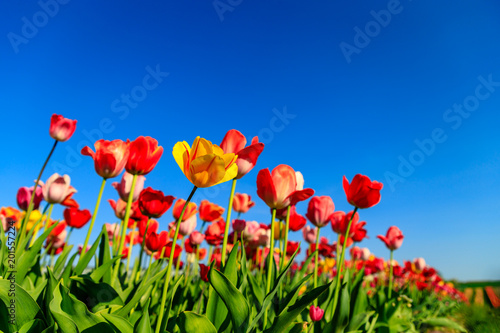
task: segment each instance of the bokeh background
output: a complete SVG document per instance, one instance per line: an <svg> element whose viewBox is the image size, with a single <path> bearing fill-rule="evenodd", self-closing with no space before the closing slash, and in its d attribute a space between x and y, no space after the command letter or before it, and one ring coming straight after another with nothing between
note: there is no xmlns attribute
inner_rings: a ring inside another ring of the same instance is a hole
<svg viewBox="0 0 500 333"><path fill-rule="evenodd" d="M76 133L68 142L59 145L41 180L45 180L53 173L70 174L80 206L93 210L100 183L91 159L78 152L98 139L133 139L142 134L156 138L166 150L157 167L147 176L146 185L186 199L192 187L178 168L170 152L176 142L201 136L219 144L228 129L238 129L249 138L257 135L266 145L255 169L238 183L236 191L249 193L257 204L244 218L269 224L269 210L256 195L256 177L258 170L284 163L303 173L307 187L315 189L317 195L331 195L338 210L350 210L342 189L342 177L361 173L384 183L380 205L360 212L367 225L369 239L360 244L385 257L390 253L375 235L384 234L390 225L398 225L405 235L403 246L394 254L397 261L423 257L445 277L462 281L500 279L500 224L500 48L500 4L494 1L432 1L428 0L374 1L251 1L247 0L183 1L111 1L42 0L37 1L5 1L0 4L0 108L2 116L0 179L0 206L16 205L17 188L31 185L53 143L47 132L53 112L78 121ZM198 191L194 200L207 199L226 207L231 185L225 185ZM106 200L118 197L111 185L107 185L92 240L103 223L117 221ZM74 231L71 241L83 243L85 231ZM336 239L329 225L320 232L332 241ZM172 219L170 210L159 222L165 228ZM300 203L297 211L305 215L308 203ZM56 208L52 217L62 218L62 209ZM299 232L290 239L303 239Z"/></svg>

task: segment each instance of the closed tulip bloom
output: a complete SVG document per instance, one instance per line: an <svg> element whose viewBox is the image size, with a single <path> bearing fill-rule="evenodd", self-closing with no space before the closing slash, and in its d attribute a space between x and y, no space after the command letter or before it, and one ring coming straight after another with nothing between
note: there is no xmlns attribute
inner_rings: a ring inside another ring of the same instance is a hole
<svg viewBox="0 0 500 333"><path fill-rule="evenodd" d="M120 182L113 182L112 185L117 191L121 199L127 202L130 194L133 177L133 175L125 171ZM146 178L141 175L137 177L132 201L134 202L138 200L140 194L144 187L144 183Z"/></svg>
<svg viewBox="0 0 500 333"><path fill-rule="evenodd" d="M225 223L223 222L215 222L208 226L207 230L205 232L205 238L207 242L209 245L218 246L222 243L224 234L225 227Z"/></svg>
<svg viewBox="0 0 500 333"><path fill-rule="evenodd" d="M317 235L317 230L316 228L312 228L309 226L305 226L303 229L303 234L304 240L305 240L310 244L315 244Z"/></svg>
<svg viewBox="0 0 500 333"><path fill-rule="evenodd" d="M205 238L205 235L197 231L194 231L190 234L189 239L190 243L193 245L201 245Z"/></svg>
<svg viewBox="0 0 500 333"><path fill-rule="evenodd" d="M29 188L27 187L20 187L17 193L17 202L18 206L21 210L26 211L28 210L28 206L30 202L32 194L34 190L34 186L33 186ZM33 210L37 210L38 209L43 198L43 192L42 187L37 187L35 194L33 205Z"/></svg>
<svg viewBox="0 0 500 333"><path fill-rule="evenodd" d="M311 198L309 202L308 209L306 216L312 224L320 228L324 226L329 223L331 215L334 211L335 207L332 199L328 196L316 196Z"/></svg>
<svg viewBox="0 0 500 333"><path fill-rule="evenodd" d="M178 220L181 214L186 201L183 199L178 199L175 203L173 209L173 216L176 221ZM189 202L184 213L182 221L185 221L197 213L197 207L196 203L192 202Z"/></svg>
<svg viewBox="0 0 500 333"><path fill-rule="evenodd" d="M63 142L69 140L74 133L76 129L76 125L77 121L76 120L72 120L65 118L61 115L53 114L51 118L51 125L50 123L49 133L52 138L58 141Z"/></svg>
<svg viewBox="0 0 500 333"><path fill-rule="evenodd" d="M200 219L206 222L212 222L219 219L222 215L223 214L225 209L224 208L220 206L210 202L207 200L202 200L199 207L199 211Z"/></svg>
<svg viewBox="0 0 500 333"><path fill-rule="evenodd" d="M402 244L404 237L401 231L398 227L394 226L391 226L388 230L386 234L386 236L380 235L377 236L377 238L381 239L385 244L388 249L392 251L398 249Z"/></svg>
<svg viewBox="0 0 500 333"><path fill-rule="evenodd" d="M63 213L65 221L66 222L68 226L79 229L89 222L91 218L91 214L89 210L88 209L80 210L76 208L66 208Z"/></svg>
<svg viewBox="0 0 500 333"><path fill-rule="evenodd" d="M131 175L145 175L152 171L161 157L163 152L163 147L159 146L157 140L150 137L139 136L136 140L130 142L129 148L130 152L125 168Z"/></svg>
<svg viewBox="0 0 500 333"><path fill-rule="evenodd" d="M64 245L64 241L67 235L66 226L68 225L64 222L56 222L57 226L50 232L48 237L47 240L47 244L52 244L53 248L58 248L63 246ZM49 227L50 227L54 224L49 224L48 228Z"/></svg>
<svg viewBox="0 0 500 333"><path fill-rule="evenodd" d="M57 172L50 177L45 184L41 183L43 196L46 202L53 204L61 203L69 196L77 191L70 185L70 178L68 175L60 176Z"/></svg>
<svg viewBox="0 0 500 333"><path fill-rule="evenodd" d="M260 229L260 226L258 222L254 221L247 221L245 227L245 228L243 231L243 236L246 241L249 241L255 238L256 235L258 230Z"/></svg>
<svg viewBox="0 0 500 333"><path fill-rule="evenodd" d="M302 173L298 171L295 172L296 176L296 183L297 181L296 189L297 191L302 190L303 190L304 186L304 178Z"/></svg>
<svg viewBox="0 0 500 333"><path fill-rule="evenodd" d="M365 247L361 249L361 259L365 261L369 259L371 255L371 253L369 249Z"/></svg>
<svg viewBox="0 0 500 333"><path fill-rule="evenodd" d="M139 196L138 202L140 210L145 216L157 218L161 217L172 205L175 197L169 195L165 196L162 191L151 189L153 188L149 187L143 190L142 190Z"/></svg>
<svg viewBox="0 0 500 333"><path fill-rule="evenodd" d="M298 248L299 251L296 253L300 253L300 247L299 249L300 245L299 242L289 241L287 243L287 251L286 255L289 256L293 255Z"/></svg>
<svg viewBox="0 0 500 333"><path fill-rule="evenodd" d="M199 264L200 268L200 279L205 282L208 282L208 273L211 267L203 264Z"/></svg>
<svg viewBox="0 0 500 333"><path fill-rule="evenodd" d="M246 227L246 221L241 219L235 219L233 222L233 230L238 233L244 231Z"/></svg>
<svg viewBox="0 0 500 333"><path fill-rule="evenodd" d="M192 233L195 229L197 224L197 220L196 215L194 215L180 223L179 230L179 234L183 236L186 236ZM172 229L175 229L175 223L174 221L171 225Z"/></svg>
<svg viewBox="0 0 500 333"><path fill-rule="evenodd" d="M426 265L425 259L423 258L417 258L415 259L414 260L415 268L419 271L423 271L425 269Z"/></svg>
<svg viewBox="0 0 500 333"><path fill-rule="evenodd" d="M350 234L354 242L360 242L365 238L369 238L365 235L367 235L367 230L363 227L367 224L365 223L367 222L363 221L359 223L352 223Z"/></svg>
<svg viewBox="0 0 500 333"><path fill-rule="evenodd" d="M296 207L292 206L290 210L289 225L289 229L294 232L301 230L306 224L307 222L306 218L300 214L299 215L296 211Z"/></svg>
<svg viewBox="0 0 500 333"><path fill-rule="evenodd" d="M147 220L148 219L143 219L139 221L138 221L137 225L138 227L139 235L142 237L144 237L146 232ZM159 228L159 224L157 220L153 219L151 219L149 223L149 225L147 229L147 233L153 232L157 232Z"/></svg>
<svg viewBox="0 0 500 333"><path fill-rule="evenodd" d="M232 129L227 132L220 146L225 154L232 153L237 155L236 163L238 167L238 173L235 179L240 179L254 168L255 165L259 156L262 152L264 148L264 144L259 142L257 136L253 138L250 145L245 148L247 141L244 135L239 131Z"/></svg>
<svg viewBox="0 0 500 333"><path fill-rule="evenodd" d="M273 169L272 173L267 169L260 170L257 176L257 194L270 208L281 209L295 204L300 201L306 200L314 194L314 190L310 189L296 190L297 186L296 175L294 170L290 166L281 164Z"/></svg>
<svg viewBox="0 0 500 333"><path fill-rule="evenodd" d="M119 236L119 232L120 226L116 223L112 224L108 223L105 223L105 226L109 241L113 241L114 238L118 238Z"/></svg>
<svg viewBox="0 0 500 333"><path fill-rule="evenodd" d="M83 155L93 157L95 169L97 174L106 179L118 176L123 170L129 156L129 143L121 140L116 140L110 141L101 139L101 140L96 141L94 145L96 151L95 154L89 146L82 148L81 153Z"/></svg>
<svg viewBox="0 0 500 333"><path fill-rule="evenodd" d="M166 231L162 231L162 232L158 234L155 232L148 233L146 237L145 244L148 250L152 252L156 252L158 251L166 245L168 233Z"/></svg>
<svg viewBox="0 0 500 333"><path fill-rule="evenodd" d="M127 203L121 199L119 199L116 201L112 199L109 199L108 201L114 211L116 217L120 219L121 220L123 220L125 216L125 214Z"/></svg>
<svg viewBox="0 0 500 333"><path fill-rule="evenodd" d="M347 201L352 205L361 209L368 208L374 206L379 203L381 198L380 191L383 187L382 183L375 181L371 181L369 177L360 174L356 174L350 184L346 177L344 175L343 182L343 186L345 193L347 197Z"/></svg>
<svg viewBox="0 0 500 333"><path fill-rule="evenodd" d="M33 210L30 215L28 221L26 225L26 232L28 232L33 228L35 228L35 232L36 231L40 230L43 226L45 221L46 221L46 216L42 215L42 213L38 210ZM22 212L16 226L17 229L20 229L20 222L23 221L26 215L26 212ZM38 223L40 219L41 223Z"/></svg>
<svg viewBox="0 0 500 333"><path fill-rule="evenodd" d="M173 155L183 173L194 186L203 188L213 186L233 179L237 176L238 168L236 161L237 156L233 153L226 153L218 146L203 138L198 137L194 140L192 149L186 141L176 143L173 149Z"/></svg>
<svg viewBox="0 0 500 333"><path fill-rule="evenodd" d="M334 232L339 233L337 234L345 235L349 222L354 212L352 211L346 214L345 212L339 211L333 213L330 218L331 225ZM352 219L350 231L350 235L353 233L354 227L359 221L359 215L357 212Z"/></svg>
<svg viewBox="0 0 500 333"><path fill-rule="evenodd" d="M247 213L249 209L255 205L255 202L252 201L250 195L243 193L244 194L238 193L236 193L233 198L233 208L236 212L241 213Z"/></svg>
<svg viewBox="0 0 500 333"><path fill-rule="evenodd" d="M318 321L319 321L323 318L324 312L322 309L313 305L311 305L309 313L310 315L311 320L315 322Z"/></svg>

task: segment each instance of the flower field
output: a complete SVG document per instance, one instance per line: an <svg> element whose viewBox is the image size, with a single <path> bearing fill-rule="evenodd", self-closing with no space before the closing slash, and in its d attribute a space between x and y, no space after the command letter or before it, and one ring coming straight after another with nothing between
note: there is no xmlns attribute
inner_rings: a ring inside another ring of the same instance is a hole
<svg viewBox="0 0 500 333"><path fill-rule="evenodd" d="M93 147L83 147L81 154L93 159L96 173L102 178L99 194L95 192L96 204L93 210L82 208L73 197L75 190L68 175L53 174L46 178L43 172L55 149L71 138L78 122L54 113L50 122L49 134L54 140L53 146L33 186L20 187L17 196L18 207L2 207L0 213L3 228L0 237L0 332L48 333L55 332L136 332L140 333L285 332L423 332L442 329L448 332L467 332L453 317L460 305L467 303L471 297L482 298L483 292L461 292L440 277L436 268L428 266L423 258L411 258L398 264L392 254L404 245L404 230L388 225L386 234L377 236L387 249L384 257L376 257L363 243L370 225L363 218L363 211L382 204L383 184L361 174L337 180L343 185L346 200L353 208L348 212L336 211L332 197L316 195L314 189L305 187L303 175L288 165L278 163L273 169L258 165L255 193L238 193L237 181L256 168L260 154L266 153L264 144L256 137L249 142L238 130L229 130L219 145L198 136L192 143L180 140L172 149L172 155L164 153L164 148L153 137L141 136L133 140L98 140ZM145 183L145 177L159 163L175 163L186 178L187 199ZM230 181L231 190L227 208L205 200L197 203L192 199L197 190L218 185ZM269 208L269 221L247 221L244 216L255 204L254 200L262 200ZM108 199L120 223L109 224L99 219L98 210ZM86 234L84 245L74 244L70 237L75 228ZM331 228L338 238L334 243L321 236L323 228ZM113 186L117 192L116 198L102 198L105 186ZM485 292L493 305L499 302L492 287L486 287ZM289 240L290 233L301 233L304 241L297 242ZM61 217L51 213L55 205L65 206ZM307 202L307 211L301 214L295 206L300 202ZM176 220L169 224L162 218L169 210ZM140 250L139 256L132 256L133 247ZM484 300L474 298L474 303L481 304ZM120 179L110 184L108 179Z"/></svg>

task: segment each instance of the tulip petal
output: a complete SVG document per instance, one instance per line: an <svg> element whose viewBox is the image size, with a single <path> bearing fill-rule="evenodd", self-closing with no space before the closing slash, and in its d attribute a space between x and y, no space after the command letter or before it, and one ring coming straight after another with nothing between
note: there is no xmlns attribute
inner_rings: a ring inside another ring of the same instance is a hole
<svg viewBox="0 0 500 333"><path fill-rule="evenodd" d="M185 175L188 170L190 158L189 160L190 155L189 152L190 152L190 148L189 144L185 141L181 142L178 142L174 145L172 153L175 160L182 171Z"/></svg>
<svg viewBox="0 0 500 333"><path fill-rule="evenodd" d="M276 192L277 200L280 204L277 208L282 208L286 207L291 204L289 202L285 202L290 195L296 190L296 180L295 171L289 165L281 164L274 168L272 172L272 177L274 185L276 188Z"/></svg>
<svg viewBox="0 0 500 333"><path fill-rule="evenodd" d="M245 148L238 152L238 158L236 163L238 164L238 174L237 179L241 178L253 169L256 164L257 160L259 156L262 152L264 148L264 143L257 143L249 146Z"/></svg>
<svg viewBox="0 0 500 333"><path fill-rule="evenodd" d="M230 129L226 134L221 143L220 147L222 148L225 153L234 153L236 154L245 147L247 141L245 137L242 133L237 130L233 129Z"/></svg>
<svg viewBox="0 0 500 333"><path fill-rule="evenodd" d="M259 171L257 178L257 194L268 206L272 208L276 208L277 198L276 191L271 174L268 168Z"/></svg>
<svg viewBox="0 0 500 333"><path fill-rule="evenodd" d="M221 180L216 184L219 184L233 179L237 176L238 172L238 168L237 164L233 163L227 170L226 168L225 174L222 180Z"/></svg>
<svg viewBox="0 0 500 333"><path fill-rule="evenodd" d="M213 154L213 150L211 142L203 138L198 137L194 140L193 145L191 151L190 161L193 161L199 157L206 155L208 155Z"/></svg>
<svg viewBox="0 0 500 333"><path fill-rule="evenodd" d="M219 156L212 154L208 154L199 157L193 160L190 164L190 176L189 178L194 185L198 187L207 187L212 186L216 184L223 179L226 173L224 159ZM203 150L205 148L201 145Z"/></svg>

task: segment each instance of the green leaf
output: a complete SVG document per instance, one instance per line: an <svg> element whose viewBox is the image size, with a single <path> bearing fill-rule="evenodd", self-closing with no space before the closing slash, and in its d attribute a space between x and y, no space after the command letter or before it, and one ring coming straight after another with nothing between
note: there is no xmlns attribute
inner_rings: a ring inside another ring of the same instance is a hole
<svg viewBox="0 0 500 333"><path fill-rule="evenodd" d="M153 333L150 321L149 314L149 307L151 300L152 299L148 299L144 308L143 309L141 318L136 323L134 329L134 333Z"/></svg>
<svg viewBox="0 0 500 333"><path fill-rule="evenodd" d="M319 250L315 250L315 251L311 253L311 255L307 258L299 271L297 272L292 280L291 285L295 285L298 281L304 277L311 262L315 255L315 252Z"/></svg>
<svg viewBox="0 0 500 333"><path fill-rule="evenodd" d="M306 307L310 304L322 293L329 288L329 284L325 284L327 285L320 286L312 290L305 294L292 305L288 307L275 319L271 328L267 329L264 333L279 333L284 331L299 315ZM332 332L330 331L325 331L326 332Z"/></svg>
<svg viewBox="0 0 500 333"><path fill-rule="evenodd" d="M349 322L348 331L349 332L358 330L361 326L365 325L369 320L371 316L375 315L375 311L369 311L371 312L366 312L358 313L353 316Z"/></svg>
<svg viewBox="0 0 500 333"><path fill-rule="evenodd" d="M71 281L69 278L71 275L73 268L73 263L76 258L79 254L78 253L74 253L69 260L66 265L63 271L59 277L59 280L63 280L68 282L68 286Z"/></svg>
<svg viewBox="0 0 500 333"><path fill-rule="evenodd" d="M243 294L231 283L226 276L217 270L212 268L209 272L209 282L225 304L230 314L233 325L233 329L239 332L247 329L250 313L250 308Z"/></svg>
<svg viewBox="0 0 500 333"><path fill-rule="evenodd" d="M98 259L99 267L101 267L107 264L111 259L111 255L109 245L109 239L107 233L107 231L101 233L101 241L99 247L99 252ZM103 282L107 283L111 285L112 275L112 270L108 270L103 274L102 279L103 277ZM103 231L107 228L103 225Z"/></svg>
<svg viewBox="0 0 500 333"><path fill-rule="evenodd" d="M180 275L174 283L174 285L167 294L167 302L165 308L165 313L163 317L162 324L163 331L164 330L166 326L167 327L169 319L170 319L169 316L173 301L175 294L182 279L183 275Z"/></svg>
<svg viewBox="0 0 500 333"><path fill-rule="evenodd" d="M42 320L38 319L32 320L34 321L29 322L22 326L18 333L38 333L45 329L45 325Z"/></svg>
<svg viewBox="0 0 500 333"><path fill-rule="evenodd" d="M101 279L103 277L109 273L110 275L111 271L111 268L116 261L120 259L120 257L114 257L114 258L107 261L97 268L93 270L90 276L94 282L98 283ZM110 282L102 281L108 283L106 284L110 284Z"/></svg>
<svg viewBox="0 0 500 333"><path fill-rule="evenodd" d="M209 321L207 317L189 311L185 311L180 313L178 326L179 326L181 332L190 333L217 333L215 326Z"/></svg>
<svg viewBox="0 0 500 333"><path fill-rule="evenodd" d="M101 312L100 315L114 328L116 332L125 333L133 333L133 327L127 320L122 317L111 314L106 314L108 313Z"/></svg>
<svg viewBox="0 0 500 333"><path fill-rule="evenodd" d="M15 287L15 298L12 298L11 282L10 280L0 279L0 299L1 301L0 306L5 307L3 309L0 307L0 329L5 330L7 332L17 332L24 325L36 319L44 320L44 317L40 308L33 298L20 286L16 282ZM11 320L9 316L10 308L15 309L16 320L13 326L9 321ZM16 278L14 277L12 281Z"/></svg>
<svg viewBox="0 0 500 333"><path fill-rule="evenodd" d="M54 268L53 273L56 276L60 275L68 257L70 253L74 246L72 245L66 245L56 261Z"/></svg>
<svg viewBox="0 0 500 333"><path fill-rule="evenodd" d="M92 278L87 275L76 276L70 278L76 282L71 285L71 294L80 300L85 301L85 303L90 310L95 313L105 308L109 308L113 305L123 305L123 301L112 287L106 283L96 283Z"/></svg>
<svg viewBox="0 0 500 333"><path fill-rule="evenodd" d="M285 298L279 301L279 310L277 314L281 314L286 307L292 302L295 302L296 299L300 290L305 283L311 278L312 274L309 274L299 281L292 291L289 292Z"/></svg>
<svg viewBox="0 0 500 333"><path fill-rule="evenodd" d="M90 250L86 252L85 253L80 259L75 268L73 272L73 275L81 275L87 266L94 255L105 231L104 232L105 228L103 227L102 231L93 244ZM106 235L106 241L107 239L107 233Z"/></svg>
<svg viewBox="0 0 500 333"><path fill-rule="evenodd" d="M466 329L454 321L450 319L446 318L432 318L424 320L423 319L422 323L435 327L445 327L457 330L461 332L467 332Z"/></svg>

